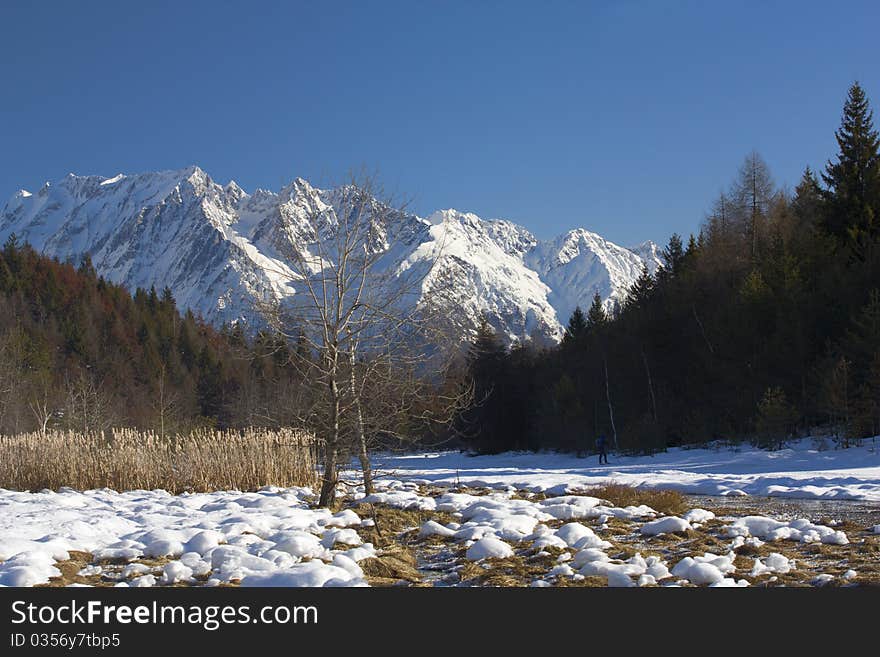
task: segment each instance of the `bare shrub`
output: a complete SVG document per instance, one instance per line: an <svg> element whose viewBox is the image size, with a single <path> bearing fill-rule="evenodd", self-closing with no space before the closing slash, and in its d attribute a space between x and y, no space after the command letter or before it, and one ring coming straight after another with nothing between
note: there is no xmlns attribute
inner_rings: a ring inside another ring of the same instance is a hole
<svg viewBox="0 0 880 657"><path fill-rule="evenodd" d="M296 429L249 429L242 431L197 430L189 434L162 437L158 434L127 429L115 429L88 433L62 432L32 433L0 437L0 487L17 490L57 489L64 486L82 490L107 487L116 490L163 489L176 494L186 491L251 490L267 485L288 486L314 486L317 481L316 468L318 445L312 434Z"/></svg>
<svg viewBox="0 0 880 657"><path fill-rule="evenodd" d="M677 491L668 489L655 489L639 488L623 484L611 483L606 485L587 490L587 494L606 500L619 507L646 505L663 514L672 515L679 514L687 510L688 506L683 495Z"/></svg>

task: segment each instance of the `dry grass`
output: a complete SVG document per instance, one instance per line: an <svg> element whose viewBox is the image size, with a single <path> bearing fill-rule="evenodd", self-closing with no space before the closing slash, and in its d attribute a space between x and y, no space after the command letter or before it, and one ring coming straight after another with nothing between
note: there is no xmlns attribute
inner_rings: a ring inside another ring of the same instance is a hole
<svg viewBox="0 0 880 657"><path fill-rule="evenodd" d="M479 562L466 561L459 570L460 581L472 585L476 584L489 587L525 587L530 585L533 580L542 576L554 565L555 561L549 558L528 559L522 556L514 556L505 558L492 558Z"/></svg>
<svg viewBox="0 0 880 657"><path fill-rule="evenodd" d="M317 444L310 434L297 430L270 430L250 429L242 432L203 430L180 436L161 437L153 433L121 429L87 434L68 432L35 433L0 437L0 487L17 490L57 489L64 486L82 490L108 487L115 490L164 489L176 494L186 491L248 490L267 485L290 486L314 485L316 481Z"/></svg>
<svg viewBox="0 0 880 657"><path fill-rule="evenodd" d="M358 528L359 533L365 542L370 542L379 548L394 544L416 542L441 543L448 542L448 538L436 536L420 537L415 533L409 533L419 528L426 520L433 520L444 525L455 520L451 514L434 511L425 511L410 509L402 509L381 505L360 503L350 507L362 518L372 518L376 524L372 527ZM400 536L403 532L406 536Z"/></svg>
<svg viewBox="0 0 880 657"><path fill-rule="evenodd" d="M686 511L688 507L685 497L677 491L664 489L646 489L620 484L609 484L587 490L585 494L611 502L615 506L620 507L646 505L658 512L667 515L676 515Z"/></svg>
<svg viewBox="0 0 880 657"><path fill-rule="evenodd" d="M96 586L102 586L102 580L101 575L92 575L84 576L78 574L80 570L91 563L91 554L87 552L77 551L69 551L69 560L55 563L55 567L61 572L60 576L50 578L49 582L45 584L38 584L37 587L48 587L53 588L60 587L64 587L75 583Z"/></svg>
<svg viewBox="0 0 880 657"><path fill-rule="evenodd" d="M358 562L369 583L374 586L383 586L394 585L400 582L417 583L421 581L421 576L416 566L416 559L410 550L401 547L384 551L376 557L371 557Z"/></svg>

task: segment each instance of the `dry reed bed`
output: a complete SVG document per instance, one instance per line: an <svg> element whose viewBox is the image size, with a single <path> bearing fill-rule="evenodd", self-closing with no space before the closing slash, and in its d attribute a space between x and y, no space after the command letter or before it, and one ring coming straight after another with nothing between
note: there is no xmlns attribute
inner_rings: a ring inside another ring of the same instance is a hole
<svg viewBox="0 0 880 657"><path fill-rule="evenodd" d="M141 489L163 489L176 494L186 491L251 490L267 485L288 486L311 486L316 483L317 441L307 432L294 429L271 430L255 429L236 431L199 430L189 434L162 437L154 433L125 429L115 429L108 432L81 433L61 432L33 433L0 437L0 488L35 491L46 488L54 490L64 486L82 490L108 487L117 491Z"/></svg>

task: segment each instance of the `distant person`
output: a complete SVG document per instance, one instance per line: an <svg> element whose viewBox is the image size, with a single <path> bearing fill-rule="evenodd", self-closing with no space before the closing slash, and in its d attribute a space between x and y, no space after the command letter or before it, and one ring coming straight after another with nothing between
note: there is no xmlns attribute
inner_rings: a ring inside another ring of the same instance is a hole
<svg viewBox="0 0 880 657"><path fill-rule="evenodd" d="M607 440L604 434L600 434L596 442L597 449L599 454L599 464L608 464L607 455Z"/></svg>

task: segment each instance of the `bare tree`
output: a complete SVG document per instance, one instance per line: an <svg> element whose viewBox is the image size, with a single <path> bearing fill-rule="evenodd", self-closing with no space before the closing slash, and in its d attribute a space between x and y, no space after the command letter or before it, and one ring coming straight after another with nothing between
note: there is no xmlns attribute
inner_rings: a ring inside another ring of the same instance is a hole
<svg viewBox="0 0 880 657"><path fill-rule="evenodd" d="M166 434L166 429L170 427L176 420L178 410L179 402L177 393L173 389L169 390L167 375L167 366L163 361L160 365L159 376L157 383L156 395L152 404L153 408L158 420L160 436L164 438Z"/></svg>
<svg viewBox="0 0 880 657"><path fill-rule="evenodd" d="M19 367L18 360L15 356L12 342L6 334L0 337L0 432L2 432L7 416L7 412L11 405L15 388L15 383L18 378L18 373Z"/></svg>
<svg viewBox="0 0 880 657"><path fill-rule="evenodd" d="M738 177L734 183L731 195L735 201L738 212L738 220L745 237L748 241L753 259L757 256L757 249L760 233L774 194L774 184L768 167L766 163L757 152L753 151L746 158L740 169Z"/></svg>
<svg viewBox="0 0 880 657"><path fill-rule="evenodd" d="M79 430L85 433L108 430L113 424L112 402L102 382L97 382L93 374L81 371L77 377L66 377L66 394L63 421L69 428Z"/></svg>
<svg viewBox="0 0 880 657"><path fill-rule="evenodd" d="M439 246L432 257L397 262L388 240L401 238L400 232L429 229L387 198L371 176L358 176L323 198L308 198L291 219L287 242L277 245L289 269L275 273L288 277L296 292L293 297L262 308L276 330L299 345L292 358L306 380L317 382L323 392L297 414L301 423L324 438L323 476L319 503L323 506L333 504L342 460L353 447L360 457L366 490L372 490L372 476L368 453L370 436L396 432L401 416L409 416L416 405L412 396L425 392L424 386L400 386L400 381L412 382L415 372L428 380L443 368L433 364L445 362L439 322L432 321L435 304L425 301L426 278L439 254ZM434 300L443 292L434 280L430 295Z"/></svg>
<svg viewBox="0 0 880 657"><path fill-rule="evenodd" d="M36 420L38 431L42 434L46 433L55 411L56 393L53 382L47 371L41 371L36 373L29 387L28 396L28 406Z"/></svg>

